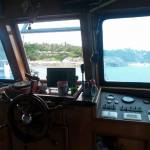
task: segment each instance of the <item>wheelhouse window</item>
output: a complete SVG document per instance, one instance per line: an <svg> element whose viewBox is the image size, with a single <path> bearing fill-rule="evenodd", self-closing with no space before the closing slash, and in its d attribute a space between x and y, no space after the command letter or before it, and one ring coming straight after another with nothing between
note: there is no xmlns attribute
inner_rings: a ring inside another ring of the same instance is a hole
<svg viewBox="0 0 150 150"><path fill-rule="evenodd" d="M103 37L103 58L104 76L104 80L107 82L124 82L145 83L150 83L150 16L144 16L142 17L118 18L112 19L108 19L104 20L102 25Z"/></svg>
<svg viewBox="0 0 150 150"><path fill-rule="evenodd" d="M1 39L0 41L0 80L6 80L4 79L9 80L13 80L14 79L10 66L7 58L5 53L3 45Z"/></svg>
<svg viewBox="0 0 150 150"><path fill-rule="evenodd" d="M80 24L80 20L75 19L77 20L64 20L56 21L42 22L38 22L31 24L27 23L23 24L18 24L27 57L31 73L35 75L36 74L37 75L42 79L46 79L46 72L47 68L76 68L76 74L79 78L79 80L81 79L80 66L83 62L82 53L82 46L81 37Z"/></svg>

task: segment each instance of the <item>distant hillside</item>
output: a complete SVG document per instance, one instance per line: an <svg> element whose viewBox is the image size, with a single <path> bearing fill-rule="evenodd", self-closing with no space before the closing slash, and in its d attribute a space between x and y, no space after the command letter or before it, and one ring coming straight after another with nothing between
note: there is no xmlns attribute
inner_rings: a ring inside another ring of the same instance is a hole
<svg viewBox="0 0 150 150"><path fill-rule="evenodd" d="M141 50L125 49L119 49L117 50L105 50L104 54L105 58L104 56L105 62L104 60L105 64L105 65L114 66L118 66L127 65L131 63L150 63L150 51Z"/></svg>
<svg viewBox="0 0 150 150"><path fill-rule="evenodd" d="M45 43L41 44L35 43L33 44L29 43L25 43L24 45L28 59L33 60L48 60L57 61L61 61L67 58L82 58L82 48L78 46L74 46L66 43L62 44L49 44Z"/></svg>

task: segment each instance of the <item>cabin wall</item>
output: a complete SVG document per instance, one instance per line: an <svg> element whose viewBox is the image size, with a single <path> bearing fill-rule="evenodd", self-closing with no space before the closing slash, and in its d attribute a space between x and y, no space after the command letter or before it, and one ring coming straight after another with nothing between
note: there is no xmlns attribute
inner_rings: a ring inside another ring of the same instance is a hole
<svg viewBox="0 0 150 150"><path fill-rule="evenodd" d="M50 1L46 0L42 0L40 3L40 8L38 10L38 14L37 12L36 17L39 16L37 17L43 16L47 16L52 15L50 16L56 15L71 14L76 13L82 11L80 10L81 11L73 10L73 11L66 7L61 1L57 0L52 0ZM27 13L26 15L23 11L22 4L23 6L22 0L18 0L14 1L16 0L10 1L11 0L6 0L6 3L3 5L5 6L4 11L4 16L9 19L27 19L31 17L35 18L34 17L34 14L31 15Z"/></svg>
<svg viewBox="0 0 150 150"><path fill-rule="evenodd" d="M139 0L132 0L134 1L128 0L116 0L115 2L105 8L108 9L124 9L135 8L139 8L150 7L150 1L148 0L141 0L143 1Z"/></svg>
<svg viewBox="0 0 150 150"><path fill-rule="evenodd" d="M40 8L38 10L38 16L54 15L65 14L79 13L88 12L89 10L97 7L101 5L94 5L90 6L89 4L95 1L83 0L78 1L74 0L70 1L60 0L50 0L52 1L46 0L39 0L40 4ZM3 10L5 18L26 18L28 14L24 14L22 9L23 1L21 0L6 0L4 4ZM138 8L149 7L150 5L150 1L146 0L140 1L142 0L138 0L130 1L131 0L124 1L117 0L107 5L102 6L104 7L99 7L100 9L98 10L101 10L101 8L108 9L119 9L134 8Z"/></svg>
<svg viewBox="0 0 150 150"><path fill-rule="evenodd" d="M81 1L73 0L50 0L52 1L46 0L32 0L34 3L38 2L40 3L40 7L38 9L38 14L37 12L36 16L43 16L56 15L69 14L86 13L90 12L90 10L94 9L100 11L103 9L107 10L114 9L118 9L137 8L145 8L145 7L149 8L150 6L150 1L148 0L142 0L144 1L138 0L133 0L135 1L128 0L124 1L119 0L115 0L111 3L104 5L100 5L103 3L97 3L101 1L93 0L79 0ZM11 19L26 19L30 17L31 17L35 16L32 14L32 16L23 12L23 2L25 1L19 0L6 0L2 9L2 15L0 15L2 18ZM94 2L97 2L95 5Z"/></svg>

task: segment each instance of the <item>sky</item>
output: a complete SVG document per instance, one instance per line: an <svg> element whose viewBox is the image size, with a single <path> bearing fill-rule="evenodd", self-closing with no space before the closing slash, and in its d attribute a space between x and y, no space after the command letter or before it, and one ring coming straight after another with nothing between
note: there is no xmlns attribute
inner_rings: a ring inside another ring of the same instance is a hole
<svg viewBox="0 0 150 150"><path fill-rule="evenodd" d="M103 24L103 45L105 50L112 50L128 48L132 49L141 50L149 50L150 52L150 17L146 16L148 17L141 17L127 18L109 19L104 21ZM80 46L82 45L81 38L81 32L79 31L76 31L72 32L60 32L42 33L22 34L22 38L23 42L38 43L54 43L61 44L68 43L76 46ZM69 27L80 26L80 21L78 20L68 20L66 21L59 21L43 22L35 23L31 24L32 29L45 28L67 27ZM20 23L19 28L23 27Z"/></svg>
<svg viewBox="0 0 150 150"><path fill-rule="evenodd" d="M81 38L81 32L79 31L74 31L70 32L57 32L41 33L37 33L21 34L23 42L38 43L47 43L51 44L53 43L62 44L66 43L77 46L81 46L82 45ZM80 27L80 21L78 20L69 20L65 21L59 21L43 22L35 23L31 24L31 28L34 29L51 28L68 27ZM18 24L20 30L24 24Z"/></svg>
<svg viewBox="0 0 150 150"><path fill-rule="evenodd" d="M22 34L22 38L23 42L36 43L41 43L39 44L46 43L53 44L51 43L64 44L66 41L66 43L77 46L81 46L82 45L81 38L81 33L80 31L77 31L73 32L59 32L43 33L34 33L26 34Z"/></svg>
<svg viewBox="0 0 150 150"><path fill-rule="evenodd" d="M136 17L134 18L129 18L113 19L109 19L104 21L103 24L103 46L105 50L113 50L118 49L129 48L139 50L149 50L150 52L150 17Z"/></svg>

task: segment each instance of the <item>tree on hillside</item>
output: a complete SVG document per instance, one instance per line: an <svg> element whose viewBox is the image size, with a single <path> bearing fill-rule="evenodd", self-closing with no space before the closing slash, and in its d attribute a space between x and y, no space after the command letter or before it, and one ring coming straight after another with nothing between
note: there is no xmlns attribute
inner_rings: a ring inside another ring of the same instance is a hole
<svg viewBox="0 0 150 150"><path fill-rule="evenodd" d="M40 60L38 59L45 60L43 59L50 60L56 60L61 61L66 58L68 57L75 58L81 57L82 59L82 48L78 46L74 46L66 43L64 44L49 44L45 43L41 44L36 43L30 44L32 43L25 43L24 45L27 55L27 57L31 60ZM46 52L48 53L45 53ZM51 54L53 55L50 55Z"/></svg>

